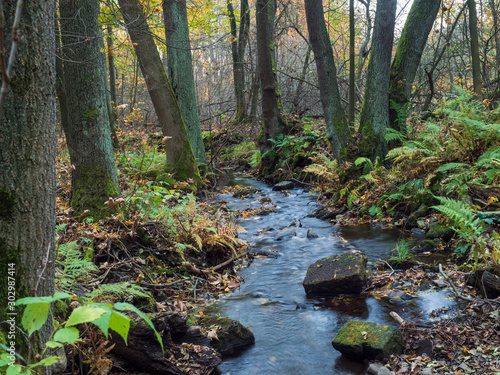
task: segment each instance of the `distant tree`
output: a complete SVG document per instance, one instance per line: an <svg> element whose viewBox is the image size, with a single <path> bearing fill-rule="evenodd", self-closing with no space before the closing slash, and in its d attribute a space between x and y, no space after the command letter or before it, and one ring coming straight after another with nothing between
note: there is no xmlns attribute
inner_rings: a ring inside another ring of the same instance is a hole
<svg viewBox="0 0 500 375"><path fill-rule="evenodd" d="M278 98L274 67L274 34L273 30L276 7L276 2L272 0L257 0L256 7L257 39L258 67L260 78L262 94L262 107L263 125L261 133L259 134L258 141L262 155L273 146L269 139L276 139L280 134L284 134L286 129L286 125L278 106ZM271 172L274 167L273 161L268 157L262 157L262 167L264 173Z"/></svg>
<svg viewBox="0 0 500 375"><path fill-rule="evenodd" d="M177 97L181 113L185 123L193 151L196 158L199 163L206 163L206 158L200 123L193 70L186 2L185 0L164 0L163 5L165 32L167 49L167 61L168 73L173 90Z"/></svg>
<svg viewBox="0 0 500 375"><path fill-rule="evenodd" d="M385 139L386 131L389 125L389 99L388 92L389 86L391 58L394 34L396 7L397 3L396 0L380 0L377 2L372 43L372 52L369 60L363 105L360 117L360 139L358 145L359 155L374 159L379 156L382 161L387 153L387 143Z"/></svg>
<svg viewBox="0 0 500 375"><path fill-rule="evenodd" d="M232 0L227 0L227 9L230 22L231 38L230 42L231 46L233 66L233 75L236 100L236 111L235 122L242 122L247 116L247 107L244 90L245 90L245 81L244 58L247 43L249 38L250 18L250 11L248 3L248 0L241 0L240 5L240 9L239 30L237 27L236 17L234 11Z"/></svg>
<svg viewBox="0 0 500 375"><path fill-rule="evenodd" d="M102 37L98 21L99 11L99 0L59 0L60 24L62 37L64 68L64 86L67 99L69 125L64 129L71 161L74 167L71 178L71 195L70 204L75 210L76 216L81 214L86 210L90 210L89 215L98 218L106 216L108 213L102 209L109 197L115 197L119 195L118 181L112 146L105 79L106 75L102 50Z"/></svg>
<svg viewBox="0 0 500 375"><path fill-rule="evenodd" d="M327 137L330 143L333 155L338 160L343 161L347 159L347 145L350 137L350 133L347 120L342 106L340 94L337 82L337 74L330 39L325 22L322 2L314 0L305 0L305 9L310 41L314 54L316 63L320 93L327 130Z"/></svg>
<svg viewBox="0 0 500 375"><path fill-rule="evenodd" d="M469 21L470 43L471 55L473 78L473 86L474 92L478 99L482 99L482 88L481 67L481 63L479 53L479 48L478 25L477 27L478 20L477 15L476 4L475 0L467 0L467 2L469 13Z"/></svg>
<svg viewBox="0 0 500 375"><path fill-rule="evenodd" d="M176 97L165 70L141 4L139 0L118 0L120 11L125 21L126 27L138 59L140 68L147 86L158 120L164 136L172 139L166 139L165 148L167 160L166 170L179 180L187 180L192 178L198 184L201 180L196 161Z"/></svg>
<svg viewBox="0 0 500 375"><path fill-rule="evenodd" d="M440 0L415 0L412 5L398 43L397 49L392 63L391 70L389 93L390 113L390 127L406 134L406 111L414 80L427 40L439 10L441 2Z"/></svg>
<svg viewBox="0 0 500 375"><path fill-rule="evenodd" d="M358 60L357 75L356 80L358 81L360 80L366 58L368 55L368 45L371 39L372 24L370 8L370 0L357 0L365 6L365 13L367 28L366 33L358 53Z"/></svg>
<svg viewBox="0 0 500 375"><path fill-rule="evenodd" d="M109 84L109 89L111 109L110 114L111 133L112 137L113 145L117 149L119 146L119 141L115 129L118 119L116 108L117 104L118 106L117 99L116 74L115 61L113 43L113 27L108 24L107 29L106 43L107 45L107 60L108 64Z"/></svg>
<svg viewBox="0 0 500 375"><path fill-rule="evenodd" d="M355 110L356 99L355 96L355 15L354 0L349 0L349 66L349 113L348 117L349 127L354 128Z"/></svg>
<svg viewBox="0 0 500 375"><path fill-rule="evenodd" d="M19 307L12 307L13 296L17 299L29 296L43 296L52 295L54 291L56 176L55 164L56 154L56 103L55 80L55 31L54 26L55 0L24 1L19 24L19 43L3 108L3 115L0 121L0 274L3 280L0 289L0 321L4 322L0 327L4 334L10 325L4 323L9 319L14 319L15 327L21 327L21 317ZM5 35L5 51L9 51L12 43L10 36L13 24L17 0L3 1ZM31 344L32 353L39 353L50 337L53 328L51 320L40 329ZM16 329L16 340L16 349L24 358L28 358L28 344L25 337ZM0 333L5 344L8 338ZM7 316L8 312L18 314ZM51 374L51 370L47 369L46 374Z"/></svg>

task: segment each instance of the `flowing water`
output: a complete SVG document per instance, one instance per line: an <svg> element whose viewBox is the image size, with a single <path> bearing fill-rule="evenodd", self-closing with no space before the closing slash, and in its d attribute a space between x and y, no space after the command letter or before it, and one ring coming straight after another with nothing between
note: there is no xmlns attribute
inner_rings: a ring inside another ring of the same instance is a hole
<svg viewBox="0 0 500 375"><path fill-rule="evenodd" d="M412 318L423 312L427 316L431 310L452 305L446 291L424 294L403 307L388 306L379 300L368 296L360 296L348 301L332 304L332 299L306 297L302 284L308 266L318 259L347 251L354 247L366 254L370 262L387 257L402 234L396 229L386 229L365 225L360 226L340 227L319 219L307 217L318 205L307 191L300 189L291 189L288 195L282 192L275 192L265 183L243 177L233 176L232 180L226 181L227 185L250 185L261 190L253 196L242 199L224 193L220 197L230 208L239 210L261 206L258 197L269 197L276 206L273 213L266 216L251 216L238 222L248 232L240 234L240 238L249 242L253 251L272 249L280 254L276 257L256 258L254 262L238 273L246 279L242 285L219 304L221 315L238 320L251 329L256 337L256 343L234 357L225 359L219 368L222 374L302 374L364 374L366 366L346 359L332 347L331 341L340 327L349 319L353 318L385 324L395 324L389 316L390 310L395 310L404 318ZM308 229L317 234L318 238L306 238ZM339 236L349 241L344 242Z"/></svg>

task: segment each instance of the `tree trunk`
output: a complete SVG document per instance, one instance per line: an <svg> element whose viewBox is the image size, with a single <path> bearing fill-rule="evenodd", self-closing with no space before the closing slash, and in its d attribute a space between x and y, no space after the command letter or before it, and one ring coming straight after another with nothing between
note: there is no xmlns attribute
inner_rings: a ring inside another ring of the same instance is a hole
<svg viewBox="0 0 500 375"><path fill-rule="evenodd" d="M231 38L231 46L233 66L233 74L236 103L236 112L235 121L240 122L245 120L247 116L246 110L247 108L244 91L245 87L244 56L249 36L250 16L248 0L241 0L239 33L238 34L236 19L232 2L232 0L227 0L227 9L230 22Z"/></svg>
<svg viewBox="0 0 500 375"><path fill-rule="evenodd" d="M331 44L325 22L322 3L314 0L305 0L306 19L309 32L309 36L315 58L318 76L318 80L320 91L320 96L323 108L327 130L327 136L335 159L342 161L347 160L347 146L350 135L350 132L341 101L340 93L338 88L336 70Z"/></svg>
<svg viewBox="0 0 500 375"><path fill-rule="evenodd" d="M496 59L494 66L496 69L496 79L500 82L500 29L498 12L497 7L494 0L489 0L489 3L492 15L493 23L493 30L495 43ZM497 82L497 89L499 86Z"/></svg>
<svg viewBox="0 0 500 375"><path fill-rule="evenodd" d="M60 115L61 127L63 130L69 126L68 112L66 95L64 87L64 76L62 56L62 48L60 36L61 34L58 21L56 17L54 17L55 27L55 34L56 42L55 40L56 52L56 92L59 105L59 111ZM61 132L62 135L62 129Z"/></svg>
<svg viewBox="0 0 500 375"><path fill-rule="evenodd" d="M284 134L286 126L278 107L278 100L277 89L274 72L274 60L273 53L274 47L273 28L275 12L275 2L266 0L257 0L256 7L257 38L258 68L260 77L262 94L262 103L263 127L257 139L262 155L273 146L269 139L276 139L280 134ZM266 174L273 171L275 162L268 157L263 156L262 159L262 172Z"/></svg>
<svg viewBox="0 0 500 375"><path fill-rule="evenodd" d="M165 148L167 160L166 170L178 180L186 180L193 179L198 185L201 181L195 157L191 147L185 124L182 117L178 103L162 63L145 15L139 0L119 0L119 7L126 24L127 30L132 41L139 63L144 78L164 136L173 138L166 141Z"/></svg>
<svg viewBox="0 0 500 375"><path fill-rule="evenodd" d="M206 158L200 123L193 70L186 5L186 0L164 0L163 5L165 32L167 48L167 58L168 74L171 81L172 87L178 99L180 110L186 126L192 148L197 161L204 164L206 163Z"/></svg>
<svg viewBox="0 0 500 375"><path fill-rule="evenodd" d="M51 0L26 1L22 8L19 30L22 40L18 48L10 80L9 90L5 98L0 130L0 274L3 278L0 290L0 320L15 324L0 324L0 340L5 343L15 342L15 350L28 359L28 345L25 338L14 326L21 327L21 310L13 305L14 300L29 296L48 296L54 293L54 283L56 179L55 162L56 154L55 31L55 1ZM52 322L50 318L35 336L31 349L34 354L40 353L52 331ZM5 33L10 36L16 7L16 0L3 1L5 16ZM6 51L10 51L11 37L5 37ZM11 332L16 335L15 339L10 337ZM52 370L46 369L45 373L50 374Z"/></svg>
<svg viewBox="0 0 500 375"><path fill-rule="evenodd" d="M475 0L467 0L467 2L469 13L469 20L470 42L471 54L473 77L473 84L474 92L478 99L482 100L482 87L481 70L481 66L479 54L479 46L478 29L477 24L478 22L476 8L476 4Z"/></svg>
<svg viewBox="0 0 500 375"><path fill-rule="evenodd" d="M354 0L349 0L349 31L350 29L349 38L350 43L349 54L349 61L350 65L349 70L349 109L348 122L351 129L354 127L355 113L355 73L355 27Z"/></svg>
<svg viewBox="0 0 500 375"><path fill-rule="evenodd" d="M406 116L409 99L412 89L413 82L430 32L440 7L441 0L415 0L412 5L400 38L398 44L395 56L391 67L391 71L389 93L389 99L390 127L403 133L406 134Z"/></svg>
<svg viewBox="0 0 500 375"><path fill-rule="evenodd" d="M80 215L88 209L89 215L97 219L108 216L109 212L102 208L107 199L119 195L118 181L112 146L105 83L105 67L101 50L102 39L98 23L99 5L97 0L82 2L78 0L61 0L59 9L64 61L64 75L70 125L64 129L71 161L73 165L71 195L70 205L75 209L75 215Z"/></svg>
<svg viewBox="0 0 500 375"><path fill-rule="evenodd" d="M361 79L362 70L365 62L365 58L368 53L367 48L371 38L371 34L372 26L370 8L370 0L359 0L365 7L365 12L367 23L367 31L364 39L359 51L358 57L358 61L357 82Z"/></svg>
<svg viewBox="0 0 500 375"><path fill-rule="evenodd" d="M307 51L306 52L304 62L299 80L297 86L294 97L292 101L294 109L294 113L298 115L302 115L304 111L299 111L299 106L301 99L301 97L303 86L309 66L310 62L312 49L310 43L308 43Z"/></svg>
<svg viewBox="0 0 500 375"><path fill-rule="evenodd" d="M364 99L360 121L360 140L358 144L359 155L374 159L379 156L382 161L387 153L387 143L385 139L386 130L389 125L389 99L388 95L390 72L391 57L393 42L395 21L396 5L396 0L379 0L377 3L373 37L372 42L372 51L369 62Z"/></svg>
<svg viewBox="0 0 500 375"><path fill-rule="evenodd" d="M111 104L111 108L112 116L110 116L111 130L112 139L114 148L119 148L119 142L115 129L118 119L116 110L117 102L116 79L116 72L114 59L113 40L113 29L111 25L107 25L107 36L106 40L107 44L108 68L109 78L109 84Z"/></svg>

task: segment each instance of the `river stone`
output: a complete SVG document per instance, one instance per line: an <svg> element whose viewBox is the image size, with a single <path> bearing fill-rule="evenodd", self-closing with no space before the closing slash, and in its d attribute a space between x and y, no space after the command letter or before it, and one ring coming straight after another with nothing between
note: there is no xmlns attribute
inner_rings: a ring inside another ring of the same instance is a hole
<svg viewBox="0 0 500 375"><path fill-rule="evenodd" d="M279 191L286 190L294 188L294 183L290 181L281 181L273 186L272 190L275 191Z"/></svg>
<svg viewBox="0 0 500 375"><path fill-rule="evenodd" d="M452 227L440 222L435 222L431 224L430 223L429 229L426 235L426 237L430 239L434 239L441 238L447 242L451 240L455 233L455 232Z"/></svg>
<svg viewBox="0 0 500 375"><path fill-rule="evenodd" d="M392 354L398 354L402 352L404 347L404 341L401 332L395 327L357 320L352 319L348 321L345 325L341 327L332 342L333 347L342 353L345 357L358 361L362 361L366 359L378 359L390 356Z"/></svg>
<svg viewBox="0 0 500 375"><path fill-rule="evenodd" d="M346 253L321 259L309 266L303 284L306 294L323 295L360 294L366 280L366 271L367 257L359 253Z"/></svg>
<svg viewBox="0 0 500 375"><path fill-rule="evenodd" d="M243 326L239 321L226 317L209 316L203 320L204 325L208 327L213 326L217 327L217 338L211 338L210 346L218 351L223 356L231 355L247 346L255 343L255 337L252 331L247 327Z"/></svg>

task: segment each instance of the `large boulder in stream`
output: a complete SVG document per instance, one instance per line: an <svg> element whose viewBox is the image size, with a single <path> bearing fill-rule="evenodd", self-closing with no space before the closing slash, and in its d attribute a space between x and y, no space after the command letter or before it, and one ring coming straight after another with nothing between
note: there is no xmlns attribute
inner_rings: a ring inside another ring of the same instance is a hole
<svg viewBox="0 0 500 375"><path fill-rule="evenodd" d="M392 354L397 354L401 353L405 345L401 332L395 327L357 320L352 319L348 321L345 325L341 327L334 339L332 340L332 344L335 349L339 351L346 357L356 361L363 361L366 359L379 359L390 356Z"/></svg>
<svg viewBox="0 0 500 375"><path fill-rule="evenodd" d="M313 263L308 269L303 284L306 294L311 295L329 295L352 294L360 294L365 283L367 275L366 269L367 257L360 253L352 252L342 254L321 259Z"/></svg>
<svg viewBox="0 0 500 375"><path fill-rule="evenodd" d="M216 328L216 336L211 337L210 346L217 350L223 357L226 356L235 354L244 348L255 343L255 337L252 331L238 321L227 317L221 317L213 315L214 316L209 316L203 319L203 324L207 327L212 327Z"/></svg>

